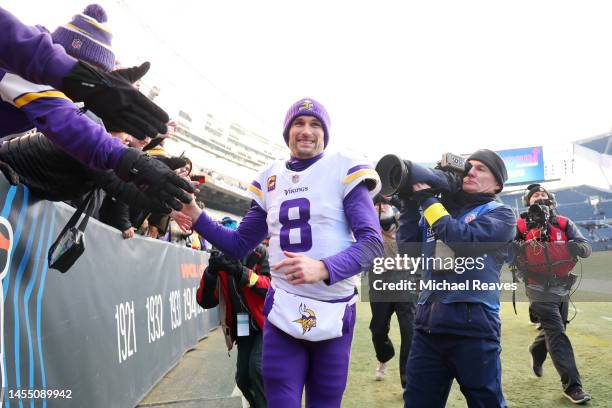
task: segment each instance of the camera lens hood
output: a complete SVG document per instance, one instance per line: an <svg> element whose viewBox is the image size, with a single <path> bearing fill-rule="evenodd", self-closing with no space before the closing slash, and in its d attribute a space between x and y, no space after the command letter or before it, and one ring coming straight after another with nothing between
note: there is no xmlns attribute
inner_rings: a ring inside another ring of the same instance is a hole
<svg viewBox="0 0 612 408"><path fill-rule="evenodd" d="M390 196L400 192L408 185L409 173L408 165L399 157L393 154L389 154L382 157L377 164L375 169L379 175L382 187L381 190L381 195Z"/></svg>

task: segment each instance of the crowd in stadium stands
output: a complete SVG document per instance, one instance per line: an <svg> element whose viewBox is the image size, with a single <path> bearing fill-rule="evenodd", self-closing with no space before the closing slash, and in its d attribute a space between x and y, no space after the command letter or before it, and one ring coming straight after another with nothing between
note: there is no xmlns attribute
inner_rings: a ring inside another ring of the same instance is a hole
<svg viewBox="0 0 612 408"><path fill-rule="evenodd" d="M226 175L221 174L214 170L210 169L201 169L205 174L211 178L207 178L207 182L209 181L213 183L227 188L231 190L238 189L238 192L245 193L247 190L246 186L240 181L236 179Z"/></svg>

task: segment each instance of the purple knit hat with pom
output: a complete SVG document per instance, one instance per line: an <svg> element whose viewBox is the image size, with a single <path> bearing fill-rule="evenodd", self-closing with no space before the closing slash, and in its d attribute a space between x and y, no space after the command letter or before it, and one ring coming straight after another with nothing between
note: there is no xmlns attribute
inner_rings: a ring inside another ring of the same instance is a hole
<svg viewBox="0 0 612 408"><path fill-rule="evenodd" d="M329 139L330 119L328 114L323 105L311 98L303 98L296 102L289 108L284 121L284 128L283 135L286 143L288 144L289 138L289 130L294 120L299 116L314 116L321 122L324 132L324 147L327 146Z"/></svg>
<svg viewBox="0 0 612 408"><path fill-rule="evenodd" d="M53 42L62 45L68 54L77 59L82 60L98 67L107 72L114 70L115 56L111 48L112 34L103 23L107 22L107 15L104 9L100 5L92 4L85 8L82 14L75 15L71 21L64 25L57 28L52 34Z"/></svg>

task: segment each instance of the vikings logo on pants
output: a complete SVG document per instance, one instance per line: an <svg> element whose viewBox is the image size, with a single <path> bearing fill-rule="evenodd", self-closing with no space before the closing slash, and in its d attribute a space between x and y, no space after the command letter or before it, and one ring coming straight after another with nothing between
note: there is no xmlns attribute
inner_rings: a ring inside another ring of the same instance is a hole
<svg viewBox="0 0 612 408"><path fill-rule="evenodd" d="M304 334L309 331L316 326L316 315L313 310L306 308L305 304L300 304L300 312L302 317L293 321L302 325L303 333Z"/></svg>
<svg viewBox="0 0 612 408"><path fill-rule="evenodd" d="M0 282L3 280L7 273L10 265L13 239L13 230L8 220L4 217L0 217ZM2 288L0 288L0 360L2 384L2 390L3 392L6 385L6 380L4 362L4 292Z"/></svg>

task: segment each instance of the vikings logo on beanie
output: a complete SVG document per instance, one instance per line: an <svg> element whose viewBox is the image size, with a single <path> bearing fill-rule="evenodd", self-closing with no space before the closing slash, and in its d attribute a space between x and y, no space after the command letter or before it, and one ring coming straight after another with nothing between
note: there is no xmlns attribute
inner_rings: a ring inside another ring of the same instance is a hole
<svg viewBox="0 0 612 408"><path fill-rule="evenodd" d="M284 121L284 128L283 135L286 143L288 144L289 138L289 130L296 117L303 116L314 116L320 121L323 127L324 135L324 147L327 146L329 139L330 119L328 114L323 105L311 98L303 98L296 102L289 108Z"/></svg>
<svg viewBox="0 0 612 408"><path fill-rule="evenodd" d="M104 9L100 5L92 4L85 8L82 14L75 15L70 22L57 28L51 35L54 43L62 45L68 54L77 59L84 61L102 69L107 72L113 71L115 63L115 55L111 48L112 33L109 30L103 23L107 22L107 15Z"/></svg>

